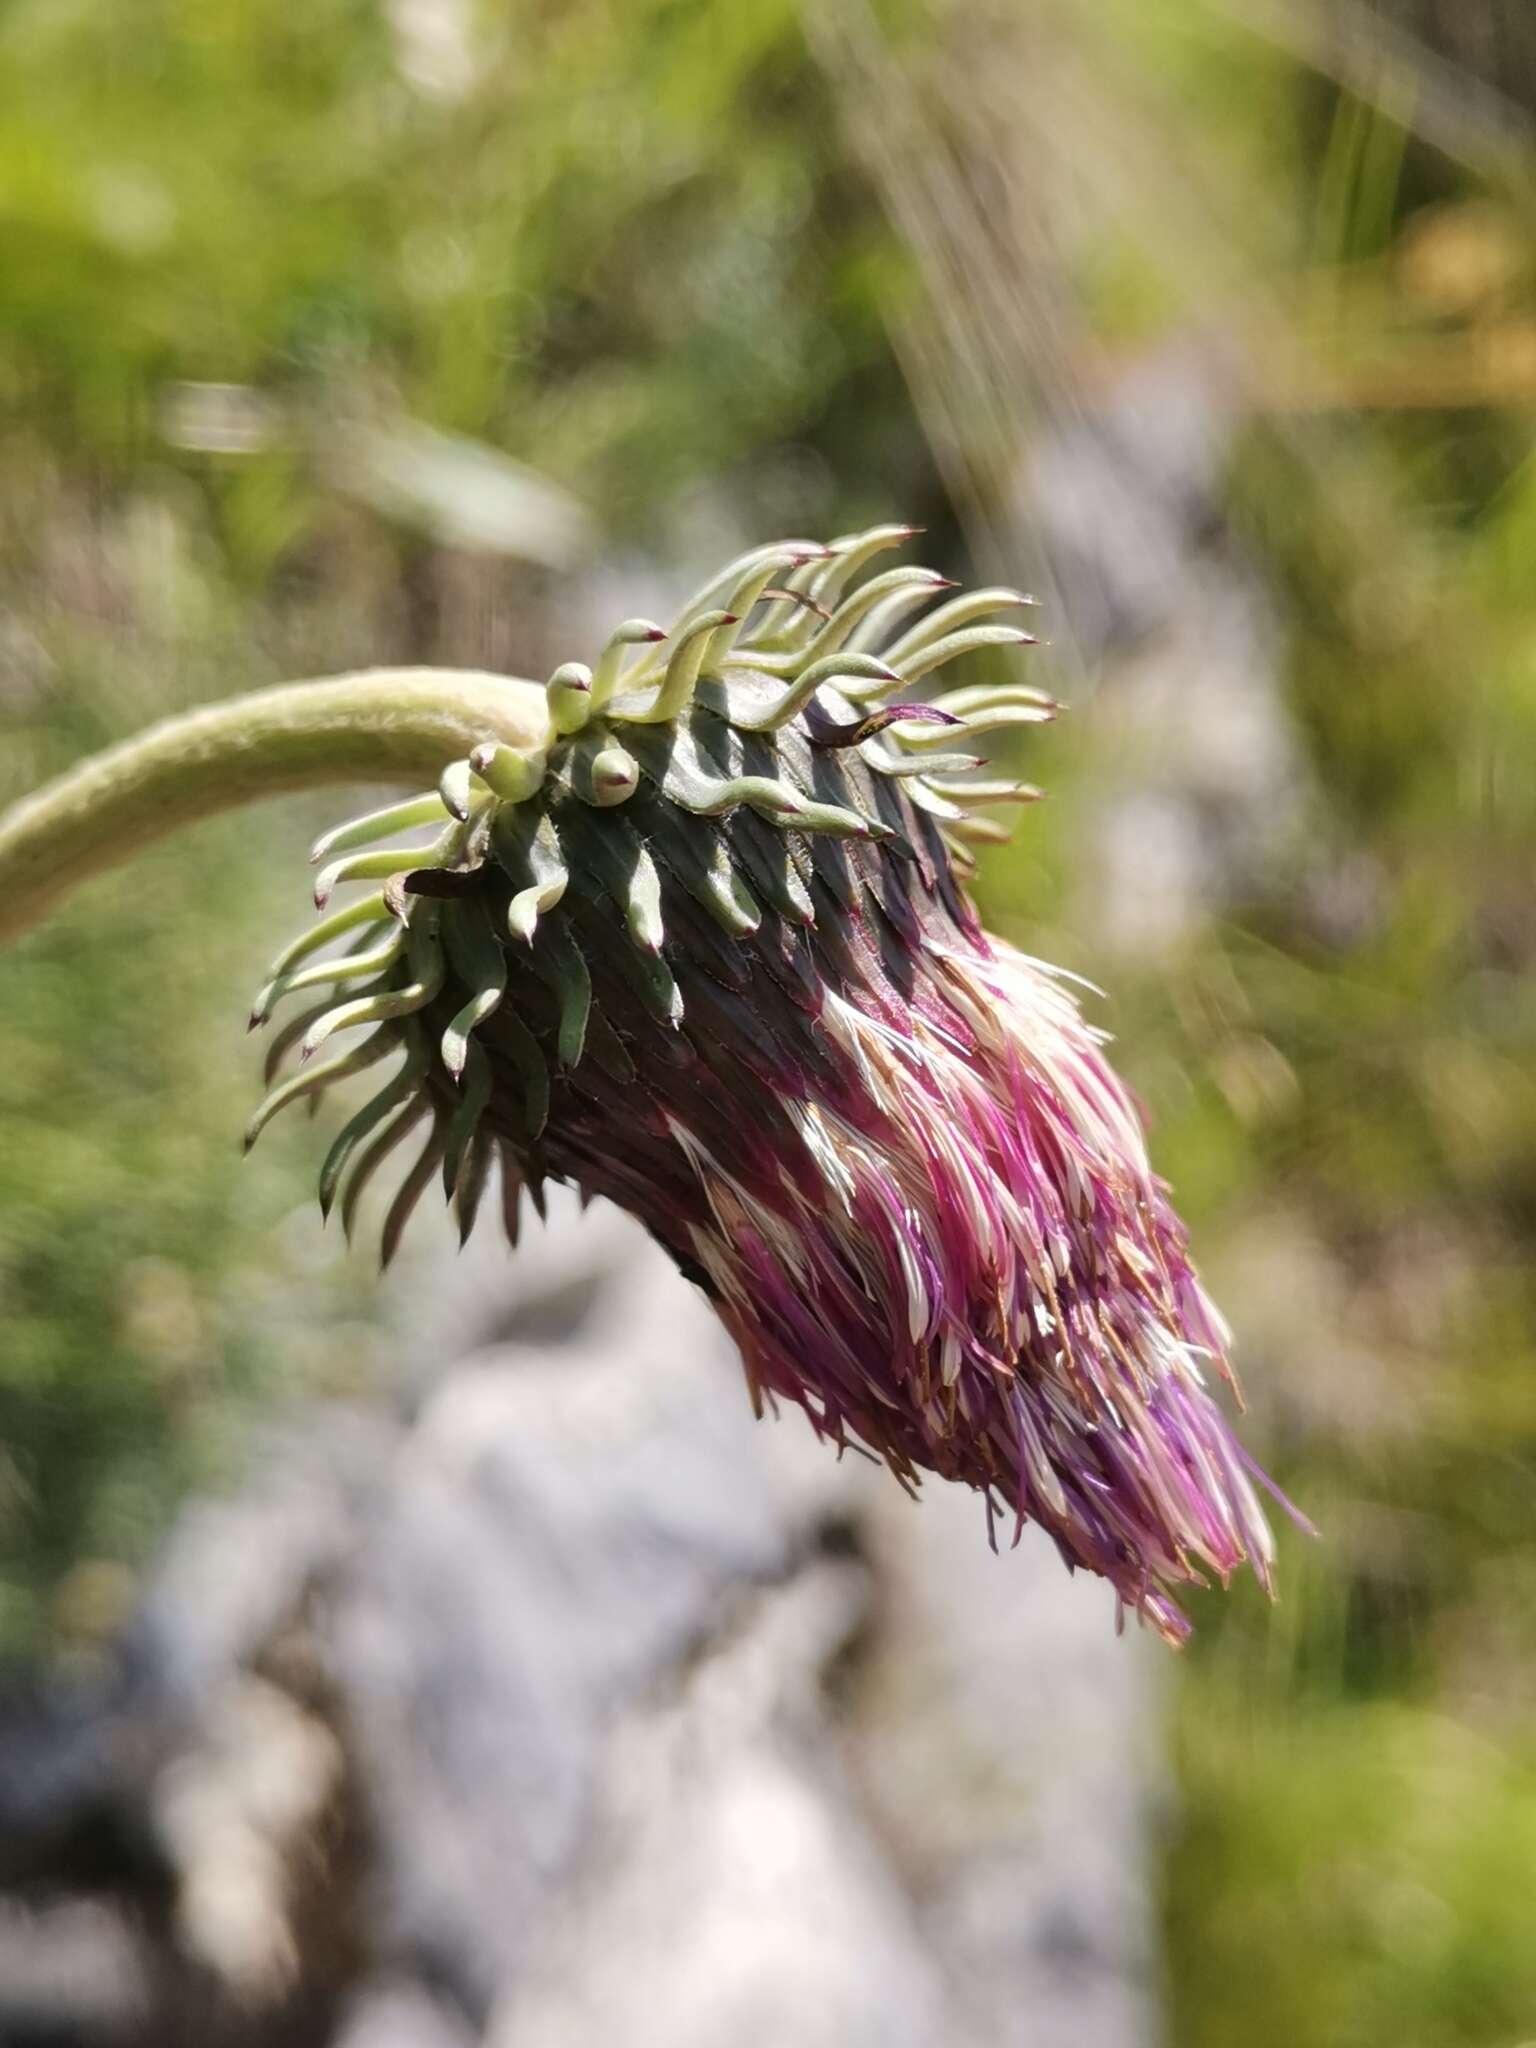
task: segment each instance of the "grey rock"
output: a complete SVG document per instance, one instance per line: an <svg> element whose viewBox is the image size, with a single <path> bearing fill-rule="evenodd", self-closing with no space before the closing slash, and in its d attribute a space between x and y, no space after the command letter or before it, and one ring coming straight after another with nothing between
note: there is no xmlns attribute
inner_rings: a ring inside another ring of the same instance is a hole
<svg viewBox="0 0 1536 2048"><path fill-rule="evenodd" d="M1041 1533L1026 1529L1017 1550L991 1555L982 1539L980 1506L956 1489L935 1488L915 1513L882 1495L870 1503L874 1564L884 1592L884 1625L870 1651L860 1694L858 1768L865 1795L922 1904L921 1928L952 1989L957 2038L1000 2048L1061 2048L1084 2041L1145 2048L1160 2036L1148 1842L1161 1782L1158 1758L1161 1649L1149 1640L1115 1636L1113 1593L1099 1582L1068 1576Z"/></svg>
<svg viewBox="0 0 1536 2048"><path fill-rule="evenodd" d="M431 1248L400 1283L402 1378L394 1414L322 1411L264 1444L240 1493L190 1509L165 1550L125 1647L124 1680L0 1770L0 1791L59 1750L50 1812L78 1826L87 1811L140 1849L125 1864L76 1986L55 1972L56 2012L92 2048L112 1970L123 2021L106 2048L550 2048L588 2041L647 2048L976 2048L1092 2039L1098 2048L1146 2048L1158 2035L1145 1855L1157 1712L1152 1663L1115 1637L1105 1589L1066 1577L1043 1543L993 1559L979 1502L935 1483L916 1507L864 1459L836 1460L797 1413L756 1424L736 1359L713 1314L639 1228L614 1212L559 1199L514 1261L493 1246L456 1261ZM40 1829L32 1858L76 1913L97 1910Z"/></svg>
<svg viewBox="0 0 1536 2048"><path fill-rule="evenodd" d="M152 2006L152 1985L145 1942L124 1913L101 1899L79 1896L34 1906L0 1898L0 2039L10 2048L70 2043L72 2048L115 2048L134 2040Z"/></svg>
<svg viewBox="0 0 1536 2048"><path fill-rule="evenodd" d="M382 1910L389 1941L430 1960L485 2004L523 1956L535 1911L577 1854L590 1806L599 1743L620 1708L703 1640L740 1587L784 1570L790 1536L753 1452L754 1430L737 1365L713 1315L636 1228L609 1212L586 1239L569 1214L526 1248L534 1301L584 1282L587 1316L558 1351L512 1341L465 1363L428 1400L364 1526L337 1595L335 1660L372 1797L372 1821L387 1871Z"/></svg>
<svg viewBox="0 0 1536 2048"><path fill-rule="evenodd" d="M818 1693L821 1672L863 1608L864 1574L856 1567L821 1566L756 1599L674 1688L630 1718L610 1745L583 1870L548 1917L527 1968L508 1993L490 2033L491 2048L556 2048L573 2041L623 2041L631 2048L789 2048L915 2048L944 2039L942 1986L917 1936L911 1905L852 1799Z"/></svg>
<svg viewBox="0 0 1536 2048"><path fill-rule="evenodd" d="M479 2033L451 2003L410 1979L393 1979L369 1984L350 2001L333 2040L333 2048L475 2048Z"/></svg>

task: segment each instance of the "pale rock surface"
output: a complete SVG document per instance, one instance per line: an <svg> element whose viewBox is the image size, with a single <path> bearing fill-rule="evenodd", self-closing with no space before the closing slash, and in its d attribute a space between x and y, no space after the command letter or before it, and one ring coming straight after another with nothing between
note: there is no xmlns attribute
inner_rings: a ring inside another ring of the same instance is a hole
<svg viewBox="0 0 1536 2048"><path fill-rule="evenodd" d="M1153 2048L1160 2031L1147 1864L1154 1804L1159 1652L1113 1633L1113 1600L1099 1584L1071 1580L1036 1535L994 1558L978 1500L934 1483L914 1505L866 1461L818 1446L799 1414L754 1422L736 1359L707 1305L635 1224L559 1196L514 1261L487 1236L461 1260L424 1248L398 1285L402 1393L395 1412L307 1415L255 1454L241 1492L189 1508L167 1546L111 1679L97 1694L6 1717L0 1740L0 2041L13 2048L437 2048L908 2048Z"/></svg>

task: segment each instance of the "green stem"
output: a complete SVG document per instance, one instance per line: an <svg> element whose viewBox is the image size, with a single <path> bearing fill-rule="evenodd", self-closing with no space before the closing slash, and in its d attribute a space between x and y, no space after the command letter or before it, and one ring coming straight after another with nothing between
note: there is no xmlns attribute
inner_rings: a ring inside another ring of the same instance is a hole
<svg viewBox="0 0 1536 2048"><path fill-rule="evenodd" d="M481 672L411 668L378 670L261 690L170 718L84 762L0 814L0 944L28 930L72 888L191 821L268 796L320 785L358 781L434 782L444 767L490 737L524 751L541 748L549 737L545 693L538 685Z"/></svg>

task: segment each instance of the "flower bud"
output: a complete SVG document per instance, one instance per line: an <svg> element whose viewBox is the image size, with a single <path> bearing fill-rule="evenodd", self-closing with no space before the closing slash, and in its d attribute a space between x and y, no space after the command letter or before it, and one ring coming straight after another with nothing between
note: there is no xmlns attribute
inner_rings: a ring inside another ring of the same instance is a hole
<svg viewBox="0 0 1536 2048"><path fill-rule="evenodd" d="M1201 1289L1133 1107L1061 977L983 933L965 888L975 843L998 834L980 807L1033 801L1039 791L1014 779L972 779L977 733L1048 719L1058 707L1038 690L1002 681L913 702L912 685L956 658L1030 639L987 618L1028 600L1007 589L960 595L905 623L951 584L925 570L855 579L911 529L887 526L831 544L788 541L728 564L669 630L626 621L589 669L569 663L550 682L552 742L534 759L488 742L444 777L441 796L378 814L380 833L407 817L439 829L431 848L365 853L370 821L327 836L328 882L389 875L377 912L286 948L257 1005L261 1018L289 991L331 977L336 991L294 1042L306 1054L348 1023L373 1026L358 1051L282 1082L257 1118L393 1053L400 1064L332 1144L321 1191L351 1225L362 1189L402 1139L419 1131L423 1146L384 1224L387 1254L421 1191L440 1170L466 1234L494 1164L513 1241L522 1199L561 1179L634 1213L712 1300L739 1347L754 1402L794 1401L826 1439L872 1450L909 1487L928 1471L973 1486L995 1518L1046 1528L1064 1559L1105 1576L1125 1603L1174 1641L1187 1630L1172 1591L1249 1562L1267 1587L1274 1552L1249 1465L1204 1381L1227 1376L1227 1329ZM404 914L408 943L391 947L391 907ZM309 957L343 930L353 951Z"/></svg>

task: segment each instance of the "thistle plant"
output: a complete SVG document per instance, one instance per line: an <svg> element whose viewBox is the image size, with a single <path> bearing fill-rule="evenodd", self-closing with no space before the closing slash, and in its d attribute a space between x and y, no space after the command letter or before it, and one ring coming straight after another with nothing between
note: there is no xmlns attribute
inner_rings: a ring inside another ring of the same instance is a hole
<svg viewBox="0 0 1536 2048"><path fill-rule="evenodd" d="M1018 591L959 589L923 567L875 565L915 530L887 525L825 545L797 539L754 550L713 576L669 626L626 620L586 662L562 663L543 689L509 678L407 670L265 692L170 723L69 775L0 822L0 934L30 922L67 883L186 818L282 786L415 770L431 787L325 834L314 849L318 919L271 963L251 1023L275 1026L248 1145L280 1110L365 1075L369 1092L334 1135L320 1172L320 1204L352 1235L364 1193L391 1162L404 1162L381 1228L386 1261L428 1187L440 1184L467 1238L492 1188L511 1243L553 1179L635 1214L711 1301L739 1348L755 1406L797 1403L823 1438L876 1455L909 1490L929 1471L981 1493L990 1530L1033 1522L1172 1642L1188 1631L1175 1591L1249 1563L1267 1588L1274 1554L1255 1479L1207 1383L1230 1378L1227 1329L1198 1282L1165 1187L1151 1171L1139 1119L1061 974L983 932L966 889L979 846L1008 836L995 813L1039 791L983 772L986 734L1051 719L1056 703L1021 680L939 688L938 673L977 650L1027 647Z"/></svg>

